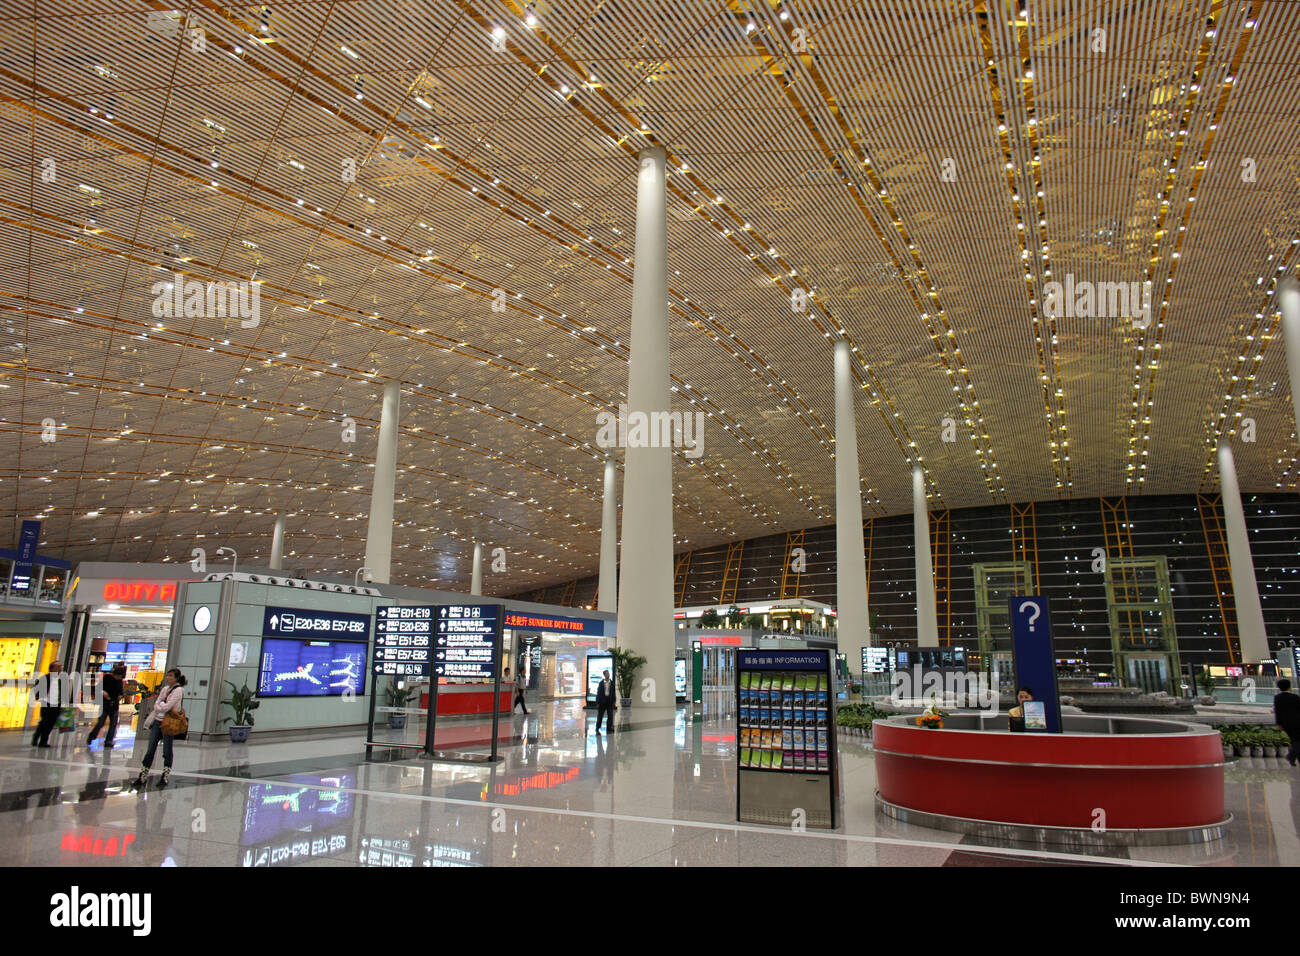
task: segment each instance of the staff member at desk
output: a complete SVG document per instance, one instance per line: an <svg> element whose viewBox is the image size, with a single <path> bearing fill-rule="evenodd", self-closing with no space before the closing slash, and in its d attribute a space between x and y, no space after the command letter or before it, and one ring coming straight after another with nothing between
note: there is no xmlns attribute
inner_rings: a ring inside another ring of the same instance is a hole
<svg viewBox="0 0 1300 956"><path fill-rule="evenodd" d="M1022 704L1026 701L1030 701L1034 699L1031 688L1022 685L1017 692L1017 704L1008 712L1009 724L1009 732L1025 732L1025 721Z"/></svg>

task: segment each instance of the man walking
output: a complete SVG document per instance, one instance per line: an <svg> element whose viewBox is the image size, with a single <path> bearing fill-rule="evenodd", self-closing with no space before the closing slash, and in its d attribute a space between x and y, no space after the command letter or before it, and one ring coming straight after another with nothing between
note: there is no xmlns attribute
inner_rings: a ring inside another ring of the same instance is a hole
<svg viewBox="0 0 1300 956"><path fill-rule="evenodd" d="M605 721L607 731L613 732L612 717L615 709L614 694L614 687L609 670L603 670L603 679L598 686L596 697L597 711L596 733L600 735L602 717Z"/></svg>
<svg viewBox="0 0 1300 956"><path fill-rule="evenodd" d="M111 672L104 674L101 680L101 712L87 739L87 748L91 745L107 720L108 728L104 743L104 750L112 750L119 719L119 707L124 685L126 670L125 663L116 663Z"/></svg>
<svg viewBox="0 0 1300 956"><path fill-rule="evenodd" d="M62 667L61 662L55 661L50 664L47 674L40 678L35 685L33 699L41 704L39 721L32 739L32 746L40 748L50 748L49 736L57 722L61 711L63 680L61 675Z"/></svg>
<svg viewBox="0 0 1300 956"><path fill-rule="evenodd" d="M1297 766L1297 741L1300 737L1300 697L1291 691L1291 681L1281 678L1276 683L1277 692L1273 704L1276 723L1287 733L1291 745L1285 757L1292 766Z"/></svg>

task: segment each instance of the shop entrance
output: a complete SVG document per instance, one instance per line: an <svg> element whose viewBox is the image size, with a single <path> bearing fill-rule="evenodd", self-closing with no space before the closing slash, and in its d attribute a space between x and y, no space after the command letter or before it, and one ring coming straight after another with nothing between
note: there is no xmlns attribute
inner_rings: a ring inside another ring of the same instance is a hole
<svg viewBox="0 0 1300 956"><path fill-rule="evenodd" d="M713 689L735 689L735 666L736 650L732 647L704 646L703 651L703 683L705 687Z"/></svg>

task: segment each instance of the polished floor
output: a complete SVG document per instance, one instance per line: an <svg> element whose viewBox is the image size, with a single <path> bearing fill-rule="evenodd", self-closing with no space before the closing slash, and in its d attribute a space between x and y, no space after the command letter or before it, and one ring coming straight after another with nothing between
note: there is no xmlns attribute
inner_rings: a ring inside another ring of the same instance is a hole
<svg viewBox="0 0 1300 956"><path fill-rule="evenodd" d="M0 733L0 864L8 866L515 866L678 866L901 865L905 866L1148 865L1270 866L1300 864L1300 773L1279 760L1244 758L1226 768L1227 804L1235 818L1225 838L1209 845L1073 851L990 845L976 838L895 823L879 815L874 808L874 760L868 744L851 737L840 742L843 789L840 829L835 833L735 823L736 726L717 698L710 700L704 720L692 722L683 710L620 710L615 733L597 736L593 720L573 702L543 703L529 715L502 719L504 759L496 764L422 761L413 751L383 748L367 763L357 734L286 742L179 744L170 785L161 789L157 771L143 791L131 786L144 746L124 727L113 750L85 746L84 732L53 736L51 750L32 749L26 733ZM448 721L463 749L478 750L490 739L488 725ZM410 728L393 738L413 740L420 731Z"/></svg>

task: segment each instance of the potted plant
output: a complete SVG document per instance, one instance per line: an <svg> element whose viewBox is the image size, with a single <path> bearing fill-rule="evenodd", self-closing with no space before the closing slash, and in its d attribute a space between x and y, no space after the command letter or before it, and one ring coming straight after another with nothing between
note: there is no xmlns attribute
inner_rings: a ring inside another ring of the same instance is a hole
<svg viewBox="0 0 1300 956"><path fill-rule="evenodd" d="M411 686L399 687L395 681L389 683L386 689L386 697L387 705L391 708L404 708L409 701L418 694L418 688ZM404 728L407 714L394 712L389 714L388 723L390 729L399 730Z"/></svg>
<svg viewBox="0 0 1300 956"><path fill-rule="evenodd" d="M620 706L625 707L630 706L637 673L642 666L647 663L647 658L623 648L613 647L610 652L614 658L615 670L615 679L620 695Z"/></svg>
<svg viewBox="0 0 1300 956"><path fill-rule="evenodd" d="M916 720L916 725L934 729L942 729L944 725L943 721L949 714L938 707L937 695L932 694L931 702Z"/></svg>
<svg viewBox="0 0 1300 956"><path fill-rule="evenodd" d="M221 702L232 709L233 717L224 717L221 723L230 723L229 734L231 743L242 743L246 742L254 722L252 711L261 706L254 692L246 683L240 688L236 689L232 681L225 681L232 688L232 697Z"/></svg>
<svg viewBox="0 0 1300 956"><path fill-rule="evenodd" d="M701 613L699 620L699 626L702 628L714 628L720 626L721 620L715 608L710 608Z"/></svg>
<svg viewBox="0 0 1300 956"><path fill-rule="evenodd" d="M1221 743L1225 760L1234 756L1232 745L1232 731L1230 727L1224 724L1215 724L1211 726L1220 733Z"/></svg>

